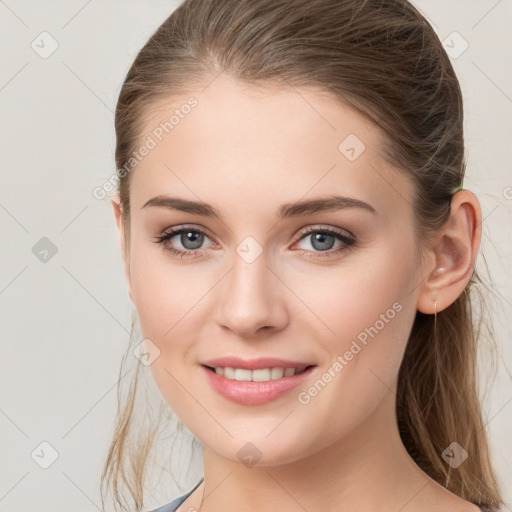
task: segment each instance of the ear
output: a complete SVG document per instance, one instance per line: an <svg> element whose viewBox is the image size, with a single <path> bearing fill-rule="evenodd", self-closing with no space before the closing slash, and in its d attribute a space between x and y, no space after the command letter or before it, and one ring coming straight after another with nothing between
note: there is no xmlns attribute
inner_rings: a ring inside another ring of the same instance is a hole
<svg viewBox="0 0 512 512"><path fill-rule="evenodd" d="M120 195L114 194L110 198L113 209L115 221L116 225L123 259L124 271L130 298L133 303L131 280L130 271L129 254L126 249L125 228L122 209L119 196Z"/></svg>
<svg viewBox="0 0 512 512"><path fill-rule="evenodd" d="M437 302L437 312L446 308L458 298L470 280L480 245L482 220L480 204L475 195L469 191L462 189L452 196L450 215L448 219L441 229L435 243L429 250L432 257L426 259L435 261L434 268L430 269L430 274L422 285L418 299L417 308L421 313L434 314L436 310L434 302Z"/></svg>

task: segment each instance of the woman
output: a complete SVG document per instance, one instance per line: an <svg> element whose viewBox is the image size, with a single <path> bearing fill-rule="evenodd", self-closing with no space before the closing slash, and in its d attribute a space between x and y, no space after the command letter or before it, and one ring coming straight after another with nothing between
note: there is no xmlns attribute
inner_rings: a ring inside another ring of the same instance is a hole
<svg viewBox="0 0 512 512"><path fill-rule="evenodd" d="M240 510L460 511L497 510L503 503L490 460L475 378L477 336L472 324L470 288L479 280L474 267L480 244L482 215L477 197L464 188L463 108L460 87L450 61L433 29L410 3L398 0L187 0L165 21L138 54L123 84L116 110L118 192L111 198L124 261L129 294L136 307L142 335L137 371L126 403L122 404L103 476L121 505L118 483L127 485L137 511L143 508L143 482L158 423L139 434L135 423L142 415L134 405L139 372L149 369L166 404L202 445L204 477L187 493L157 510L164 512Z"/></svg>

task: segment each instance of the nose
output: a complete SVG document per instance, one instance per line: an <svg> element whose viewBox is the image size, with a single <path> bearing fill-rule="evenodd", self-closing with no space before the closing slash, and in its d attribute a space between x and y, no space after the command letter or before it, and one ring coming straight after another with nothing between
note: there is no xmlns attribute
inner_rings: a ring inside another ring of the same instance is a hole
<svg viewBox="0 0 512 512"><path fill-rule="evenodd" d="M238 336L248 338L256 336L264 332L268 335L273 331L277 331L284 328L289 320L286 305L286 287L269 265L268 259L264 251L252 263L236 253L233 258L233 264L226 277L222 280L220 292L218 297L217 322L224 329L228 329Z"/></svg>

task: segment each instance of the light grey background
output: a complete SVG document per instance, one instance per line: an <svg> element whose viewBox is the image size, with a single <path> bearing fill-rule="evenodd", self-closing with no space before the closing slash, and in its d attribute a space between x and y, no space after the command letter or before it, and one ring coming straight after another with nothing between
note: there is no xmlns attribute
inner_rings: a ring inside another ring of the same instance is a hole
<svg viewBox="0 0 512 512"><path fill-rule="evenodd" d="M99 511L99 479L116 411L116 384L120 360L128 340L132 303L128 298L110 202L93 198L92 191L115 173L113 113L121 84L131 62L148 37L173 10L177 2L158 0L54 0L50 1L0 0L0 110L1 114L0 223L2 232L0 278L1 358L0 363L0 512L35 511ZM465 96L465 122L468 163L465 187L478 194L484 214L482 246L496 292L492 304L499 354L498 373L485 390L491 396L483 403L495 462L506 496L509 512L512 508L512 385L511 317L512 313L512 181L511 164L512 98L511 51L512 2L508 0L415 0L417 5L456 54L468 43L468 49L452 59ZM147 502L148 507L179 495L183 489L169 485ZM47 441L59 456L47 470L37 463L49 462L53 449L40 443ZM52 39L59 45L55 52L44 59L40 54L51 49ZM45 236L58 251L44 253ZM483 372L488 372L486 358L482 355ZM479 257L476 268L483 269L484 261ZM192 486L193 476L180 485Z"/></svg>

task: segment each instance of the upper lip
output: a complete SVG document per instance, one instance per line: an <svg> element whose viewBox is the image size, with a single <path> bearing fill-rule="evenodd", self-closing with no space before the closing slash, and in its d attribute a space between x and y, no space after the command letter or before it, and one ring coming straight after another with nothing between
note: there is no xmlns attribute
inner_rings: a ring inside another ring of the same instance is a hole
<svg viewBox="0 0 512 512"><path fill-rule="evenodd" d="M243 359L236 357L227 356L208 360L203 362L202 365L213 367L229 367L243 369L248 369L252 370L257 369L273 368L277 367L282 368L293 368L300 369L315 365L312 363L288 360L271 357L261 357L253 359Z"/></svg>

